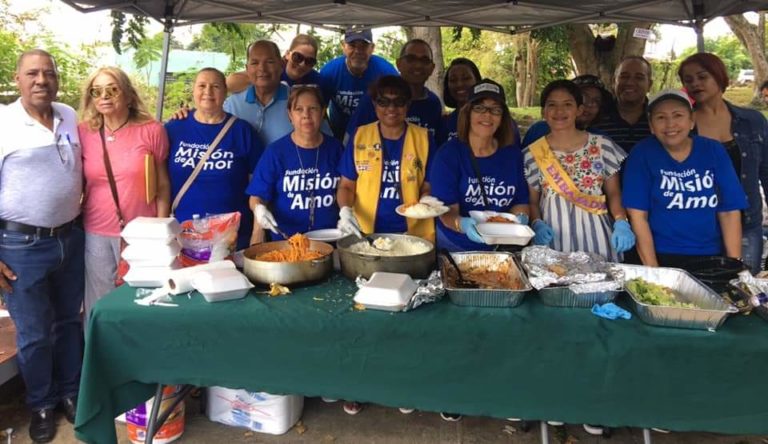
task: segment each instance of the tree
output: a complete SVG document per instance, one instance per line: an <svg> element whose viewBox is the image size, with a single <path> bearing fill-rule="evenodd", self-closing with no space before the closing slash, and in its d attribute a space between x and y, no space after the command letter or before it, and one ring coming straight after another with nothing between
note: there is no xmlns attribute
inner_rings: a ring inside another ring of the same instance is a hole
<svg viewBox="0 0 768 444"><path fill-rule="evenodd" d="M164 38L163 33L157 33L156 35L150 38L143 38L138 44L133 55L133 61L137 69L141 70L145 70L146 82L149 84L152 73L152 63L161 59L162 55L163 39Z"/></svg>
<svg viewBox="0 0 768 444"><path fill-rule="evenodd" d="M758 29L758 26L749 23L743 15L731 15L723 18L739 40L746 48L750 56L755 73L754 92L754 101L758 100L759 91L758 89L760 84L768 79L768 60L764 48L765 42L764 37Z"/></svg>
<svg viewBox="0 0 768 444"><path fill-rule="evenodd" d="M613 75L620 61L627 56L642 56L645 49L646 40L633 36L635 28L650 29L654 24L647 22L631 22L617 25L601 26L582 24L570 24L565 26L572 56L576 67L577 75L588 74L597 75L607 85L612 85ZM604 32L610 32L612 36L604 38L600 36Z"/></svg>
<svg viewBox="0 0 768 444"><path fill-rule="evenodd" d="M187 49L205 51L227 51L230 56L230 63L227 69L228 72L239 71L245 68L246 56L246 51L249 44L258 40L269 39L280 29L280 25L270 25L235 23L207 23L203 27L201 32L194 37Z"/></svg>
<svg viewBox="0 0 768 444"><path fill-rule="evenodd" d="M717 55L724 63L727 69L729 78L734 79L738 76L739 70L752 67L752 62L750 56L745 47L735 36L728 35L724 35L715 39L709 38L705 38L704 45L706 51ZM680 57L680 61L697 52L697 47L690 47L682 51Z"/></svg>

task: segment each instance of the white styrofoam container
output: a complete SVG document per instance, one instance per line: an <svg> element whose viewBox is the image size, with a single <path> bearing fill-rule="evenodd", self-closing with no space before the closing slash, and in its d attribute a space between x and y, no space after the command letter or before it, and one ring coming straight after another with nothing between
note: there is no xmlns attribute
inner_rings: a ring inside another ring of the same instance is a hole
<svg viewBox="0 0 768 444"><path fill-rule="evenodd" d="M177 260L167 266L151 266L147 267L141 266L130 266L128 271L124 277L124 281L132 287L160 287L167 283L169 277L174 270L181 268L180 264Z"/></svg>
<svg viewBox="0 0 768 444"><path fill-rule="evenodd" d="M221 260L179 269L172 271L168 278L167 285L170 294L175 295L192 291L194 288L192 284L192 280L195 274L201 271L220 269L236 269L235 264L229 260Z"/></svg>
<svg viewBox="0 0 768 444"><path fill-rule="evenodd" d="M418 286L409 275L401 273L379 272L374 272L368 282L358 290L354 298L355 302L363 305L367 308L394 311L399 311L405 307Z"/></svg>
<svg viewBox="0 0 768 444"><path fill-rule="evenodd" d="M247 294L249 289L253 288L254 286L245 275L235 269L215 269L197 272L192 276L192 286L201 293L207 302L216 302L242 298Z"/></svg>
<svg viewBox="0 0 768 444"><path fill-rule="evenodd" d="M473 219L479 223L485 223L490 218L495 216L499 216L513 223L519 223L518 218L513 214L505 212L487 211L483 211L473 210L469 212L469 216ZM492 223L504 223L502 222L489 222Z"/></svg>
<svg viewBox="0 0 768 444"><path fill-rule="evenodd" d="M523 246L528 244L531 239L535 236L535 232L527 225L512 223L478 223L476 227L478 232L486 243L492 245L496 244L509 245L519 245Z"/></svg>
<svg viewBox="0 0 768 444"><path fill-rule="evenodd" d="M121 236L129 243L150 239L166 240L177 235L181 232L181 227L179 223L175 218L169 217L165 218L149 217L137 217L128 223L121 232Z"/></svg>
<svg viewBox="0 0 768 444"><path fill-rule="evenodd" d="M139 244L129 244L122 252L122 258L126 260L131 266L167 266L171 265L182 249L180 245L176 240L166 244L158 243L152 244L143 242Z"/></svg>
<svg viewBox="0 0 768 444"><path fill-rule="evenodd" d="M276 395L260 392L251 392L214 386L208 388L207 405L206 414L211 421L239 427L244 427L256 432L278 435L285 434L300 418L302 413L304 398L299 395Z"/></svg>

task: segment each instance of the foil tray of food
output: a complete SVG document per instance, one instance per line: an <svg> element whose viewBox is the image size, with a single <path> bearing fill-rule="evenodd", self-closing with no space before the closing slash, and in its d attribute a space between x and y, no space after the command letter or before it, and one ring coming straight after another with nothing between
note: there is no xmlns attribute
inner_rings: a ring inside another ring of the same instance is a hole
<svg viewBox="0 0 768 444"><path fill-rule="evenodd" d="M622 287L622 280L620 271L615 268L614 264L608 262L600 255L581 252L564 253L541 246L532 246L524 249L522 253L522 262L532 286L537 290L542 303L552 306L571 308L590 308L595 304L602 304L614 301Z"/></svg>
<svg viewBox="0 0 768 444"><path fill-rule="evenodd" d="M618 264L624 275L626 291L633 309L641 320L648 324L657 326L715 331L725 320L729 314L739 312L736 308L726 303L718 294L683 269Z"/></svg>
<svg viewBox="0 0 768 444"><path fill-rule="evenodd" d="M483 307L515 307L521 303L525 294L533 289L522 270L521 266L513 254L504 252L457 252L450 253L460 270L464 279L473 289L459 283L458 273L445 257L441 257L441 268L444 280L444 286L449 299L453 303L457 305Z"/></svg>

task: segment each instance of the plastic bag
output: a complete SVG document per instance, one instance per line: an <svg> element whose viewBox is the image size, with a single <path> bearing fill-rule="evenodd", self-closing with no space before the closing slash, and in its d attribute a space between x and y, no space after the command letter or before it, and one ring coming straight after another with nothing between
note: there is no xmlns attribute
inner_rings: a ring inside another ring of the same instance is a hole
<svg viewBox="0 0 768 444"><path fill-rule="evenodd" d="M236 246L238 232L241 216L239 212L208 215L202 218L196 218L182 222L182 231L179 236L179 240L182 246L180 261L184 267L197 265L220 260L231 258Z"/></svg>

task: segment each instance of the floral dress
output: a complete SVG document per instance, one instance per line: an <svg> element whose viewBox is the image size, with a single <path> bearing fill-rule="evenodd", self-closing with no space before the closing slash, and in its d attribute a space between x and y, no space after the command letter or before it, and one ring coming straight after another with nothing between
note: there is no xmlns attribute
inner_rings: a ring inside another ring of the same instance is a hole
<svg viewBox="0 0 768 444"><path fill-rule="evenodd" d="M542 219L552 227L554 235L551 247L556 250L565 252L580 251L597 253L613 261L619 261L619 256L611 246L610 239L612 232L610 214L593 214L575 205L554 191L542 176L539 168L528 147L524 150L525 162L525 173L529 185L540 192L539 202ZM562 167L582 193L595 196L604 195L603 188L605 181L619 171L622 160L626 157L626 153L609 138L590 133L584 146L571 153L553 152Z"/></svg>

